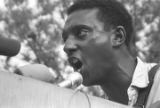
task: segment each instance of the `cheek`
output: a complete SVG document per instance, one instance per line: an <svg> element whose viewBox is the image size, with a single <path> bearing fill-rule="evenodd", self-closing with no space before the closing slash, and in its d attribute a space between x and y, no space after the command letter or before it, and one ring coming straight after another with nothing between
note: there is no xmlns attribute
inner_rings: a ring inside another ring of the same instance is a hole
<svg viewBox="0 0 160 108"><path fill-rule="evenodd" d="M86 57L84 58L92 58L93 60L97 58L100 58L102 56L104 57L108 55L106 54L109 54L111 50L112 47L108 37L106 36L96 36L89 39L84 41L80 44L82 54Z"/></svg>
<svg viewBox="0 0 160 108"><path fill-rule="evenodd" d="M106 36L101 36L99 37L94 39L95 43L98 45L102 45L106 43L109 43L109 38Z"/></svg>
<svg viewBox="0 0 160 108"><path fill-rule="evenodd" d="M89 79L93 79L94 80L99 79L99 78L104 76L104 74L108 74L106 72L106 70L112 66L111 64L113 64L112 62L113 54L109 50L102 47L97 47L91 46L93 47L88 47L84 50L82 50L83 66L84 66L85 74L84 74L86 78L89 77Z"/></svg>
<svg viewBox="0 0 160 108"><path fill-rule="evenodd" d="M82 51L82 55L84 59L84 60L88 60L89 63L96 62L103 62L107 61L113 57L112 49L108 47L102 46L97 46L91 45L93 46L89 46L85 47Z"/></svg>

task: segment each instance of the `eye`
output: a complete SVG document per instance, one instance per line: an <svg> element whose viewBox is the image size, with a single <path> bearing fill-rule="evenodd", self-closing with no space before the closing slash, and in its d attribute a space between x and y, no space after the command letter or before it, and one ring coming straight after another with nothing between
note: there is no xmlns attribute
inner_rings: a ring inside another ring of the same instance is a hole
<svg viewBox="0 0 160 108"><path fill-rule="evenodd" d="M85 39L89 34L89 31L86 29L79 29L76 34L77 38L81 39Z"/></svg>

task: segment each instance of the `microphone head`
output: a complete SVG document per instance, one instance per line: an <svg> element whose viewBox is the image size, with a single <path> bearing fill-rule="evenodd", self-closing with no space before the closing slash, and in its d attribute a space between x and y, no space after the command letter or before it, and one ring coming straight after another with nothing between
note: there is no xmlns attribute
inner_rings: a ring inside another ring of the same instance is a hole
<svg viewBox="0 0 160 108"><path fill-rule="evenodd" d="M81 84L82 84L83 80L82 75L80 73L76 72L72 73L71 73L68 78L64 81L63 81L57 85L60 87L64 87L68 88L77 87Z"/></svg>
<svg viewBox="0 0 160 108"><path fill-rule="evenodd" d="M72 84L73 87L75 84L75 86L79 86L81 83L82 85L83 79L82 75L78 72L73 72L75 73L70 74L68 78L66 79L71 80Z"/></svg>
<svg viewBox="0 0 160 108"><path fill-rule="evenodd" d="M2 37L1 35L0 37L0 55L2 55L9 56L9 57L17 55L19 51L21 46L20 44L21 43L16 40Z"/></svg>

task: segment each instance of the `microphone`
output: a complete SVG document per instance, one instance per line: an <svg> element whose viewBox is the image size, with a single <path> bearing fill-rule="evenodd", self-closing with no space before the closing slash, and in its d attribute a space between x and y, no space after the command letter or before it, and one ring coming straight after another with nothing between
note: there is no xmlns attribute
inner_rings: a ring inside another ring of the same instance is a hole
<svg viewBox="0 0 160 108"><path fill-rule="evenodd" d="M27 64L29 65L22 66L17 69L14 73L20 75L27 77L28 77L39 80L46 82L53 83L55 79L55 75L54 77L53 73L51 73L48 67L44 65L40 64Z"/></svg>
<svg viewBox="0 0 160 108"><path fill-rule="evenodd" d="M83 80L82 75L80 73L76 72L75 72L71 74L70 74L68 78L64 81L63 81L57 85L60 87L63 87L70 88L74 86L76 86L76 87L82 84Z"/></svg>
<svg viewBox="0 0 160 108"><path fill-rule="evenodd" d="M0 37L0 55L3 55L11 57L12 56L16 56L14 55L18 54L19 51L21 46L20 44L21 43L16 40L2 37L1 35Z"/></svg>

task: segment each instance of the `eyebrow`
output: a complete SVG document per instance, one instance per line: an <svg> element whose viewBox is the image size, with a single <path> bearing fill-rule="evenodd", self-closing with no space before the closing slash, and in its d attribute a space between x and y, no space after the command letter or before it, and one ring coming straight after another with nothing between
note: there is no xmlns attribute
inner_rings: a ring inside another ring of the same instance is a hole
<svg viewBox="0 0 160 108"><path fill-rule="evenodd" d="M72 26L65 30L62 31L65 32L69 32L75 29L82 29L80 28L91 30L89 31L93 30L93 28L88 26L89 25L80 24L82 25L76 25Z"/></svg>
<svg viewBox="0 0 160 108"><path fill-rule="evenodd" d="M87 26L89 25L85 25L81 24L82 25L76 25L71 27L71 30L76 29L82 29L80 28L86 29L90 31L94 30L92 29L94 28Z"/></svg>

